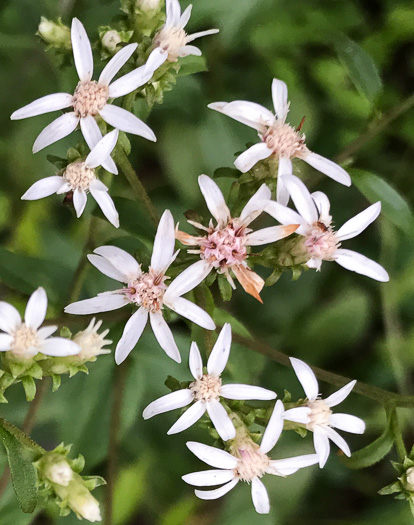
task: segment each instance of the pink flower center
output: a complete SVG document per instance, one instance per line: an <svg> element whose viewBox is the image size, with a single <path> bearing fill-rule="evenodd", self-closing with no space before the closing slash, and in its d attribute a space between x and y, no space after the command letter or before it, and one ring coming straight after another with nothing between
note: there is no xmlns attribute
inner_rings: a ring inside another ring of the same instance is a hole
<svg viewBox="0 0 414 525"><path fill-rule="evenodd" d="M238 448L239 463L235 469L235 476L239 479L243 481L249 482L256 477L262 477L267 470L270 464L270 458L260 450L258 446L254 447L250 445L244 449Z"/></svg>
<svg viewBox="0 0 414 525"><path fill-rule="evenodd" d="M145 308L150 312L157 312L161 310L163 305L163 297L167 287L165 283L166 277L161 274L157 274L150 268L148 273L144 273L137 279L128 284L127 294L131 302L133 302Z"/></svg>
<svg viewBox="0 0 414 525"><path fill-rule="evenodd" d="M305 156L308 150L305 144L305 136L301 134L288 124L276 120L273 126L269 127L263 138L264 142L267 144L268 148L272 150L274 154L281 157L290 158Z"/></svg>
<svg viewBox="0 0 414 525"><path fill-rule="evenodd" d="M307 235L304 243L310 256L322 260L333 260L332 257L336 250L339 248L340 244L337 239L336 234L329 225L328 228L324 223L318 221L312 225L312 228Z"/></svg>
<svg viewBox="0 0 414 525"><path fill-rule="evenodd" d="M242 226L238 227L232 220L224 229L212 229L208 235L200 242L201 250L201 257L209 261L214 268L225 268L241 264L247 256L247 253L245 245L246 241L245 228Z"/></svg>

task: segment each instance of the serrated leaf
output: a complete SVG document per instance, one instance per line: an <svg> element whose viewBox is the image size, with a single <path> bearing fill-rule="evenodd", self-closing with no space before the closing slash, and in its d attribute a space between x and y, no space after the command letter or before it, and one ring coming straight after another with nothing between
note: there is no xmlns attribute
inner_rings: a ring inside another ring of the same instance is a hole
<svg viewBox="0 0 414 525"><path fill-rule="evenodd" d="M339 58L347 70L350 78L356 88L369 102L373 103L378 96L382 89L382 82L375 63L371 57L355 42L342 34L335 42L335 47Z"/></svg>
<svg viewBox="0 0 414 525"><path fill-rule="evenodd" d="M372 173L360 170L350 170L353 182L358 189L371 203L381 201L382 207L382 215L386 217L392 223L403 231L408 234L412 232L414 224L414 217L411 209L407 202L394 187L382 178Z"/></svg>
<svg viewBox="0 0 414 525"><path fill-rule="evenodd" d="M20 507L24 513L31 513L35 510L37 503L37 479L36 470L33 465L34 455L33 451L22 445L17 438L5 429L0 427L0 438L6 450L9 465L12 479L12 485Z"/></svg>

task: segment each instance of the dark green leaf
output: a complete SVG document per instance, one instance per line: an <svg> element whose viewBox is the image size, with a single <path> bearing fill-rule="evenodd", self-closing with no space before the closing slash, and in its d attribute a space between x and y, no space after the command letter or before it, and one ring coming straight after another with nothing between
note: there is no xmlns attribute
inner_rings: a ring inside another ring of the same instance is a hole
<svg viewBox="0 0 414 525"><path fill-rule="evenodd" d="M335 47L339 58L347 70L351 80L359 92L366 97L369 102L373 103L382 89L382 82L375 64L372 58L356 43L344 35L335 41Z"/></svg>
<svg viewBox="0 0 414 525"><path fill-rule="evenodd" d="M206 62L204 57L200 56L188 56L179 61L180 65L180 69L177 76L184 76L206 71L207 71L207 67Z"/></svg>
<svg viewBox="0 0 414 525"><path fill-rule="evenodd" d="M382 203L382 214L395 225L406 233L410 233L412 231L414 224L413 214L407 202L390 184L380 177L372 173L359 170L351 170L352 181L364 196L372 203L379 201Z"/></svg>
<svg viewBox="0 0 414 525"><path fill-rule="evenodd" d="M219 289L222 299L226 302L231 300L233 291L231 286L225 276L219 274L218 277L218 283Z"/></svg>

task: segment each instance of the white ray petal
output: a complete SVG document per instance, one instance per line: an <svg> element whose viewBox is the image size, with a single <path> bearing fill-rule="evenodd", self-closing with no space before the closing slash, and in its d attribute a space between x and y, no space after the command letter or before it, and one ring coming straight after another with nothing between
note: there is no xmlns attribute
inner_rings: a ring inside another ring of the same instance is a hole
<svg viewBox="0 0 414 525"><path fill-rule="evenodd" d="M187 406L189 404L193 401L192 393L190 389L182 389L165 395L154 401L147 406L144 410L142 416L146 420L156 415Z"/></svg>
<svg viewBox="0 0 414 525"><path fill-rule="evenodd" d="M37 153L39 151L65 137L74 131L78 125L79 119L73 112L69 112L62 115L55 120L40 132L33 145L33 153Z"/></svg>
<svg viewBox="0 0 414 525"><path fill-rule="evenodd" d="M174 298L164 295L164 304L177 313L182 316L196 324L206 329L211 330L215 330L215 324L209 314L195 304L181 297Z"/></svg>
<svg viewBox="0 0 414 525"><path fill-rule="evenodd" d="M150 312L150 322L155 336L158 342L161 347L169 357L178 363L181 363L181 356L177 346L170 328L164 319L161 312L156 313Z"/></svg>
<svg viewBox="0 0 414 525"><path fill-rule="evenodd" d="M191 3L184 11L179 19L177 26L178 27L182 29L186 26L191 16L192 7Z"/></svg>
<svg viewBox="0 0 414 525"><path fill-rule="evenodd" d="M234 107L231 116L227 112L227 106L230 104L226 102L216 102L214 103L208 104L208 108L219 112L225 115L229 116L235 120L252 128L259 132L261 134L265 133L266 129L266 124L261 121L251 120L243 115L243 111L236 111ZM240 103L244 101L238 101Z"/></svg>
<svg viewBox="0 0 414 525"><path fill-rule="evenodd" d="M108 220L115 228L119 228L119 215L115 207L115 205L107 190L103 191L99 189L97 190L94 183L95 182L101 182L96 180L90 185L90 191L93 197L98 204L101 210L104 215Z"/></svg>
<svg viewBox="0 0 414 525"><path fill-rule="evenodd" d="M62 357L76 355L81 351L81 347L74 342L68 339L59 337L52 337L43 341L38 347L39 352L49 356Z"/></svg>
<svg viewBox="0 0 414 525"><path fill-rule="evenodd" d="M292 175L293 172L292 165L290 158L283 157L279 157L278 171L277 186L277 202L285 206L288 204L290 195L287 186L286 187L284 176L287 175Z"/></svg>
<svg viewBox="0 0 414 525"><path fill-rule="evenodd" d="M87 203L87 196L86 192L78 188L76 188L73 193L73 203L76 213L78 219L82 214L84 210Z"/></svg>
<svg viewBox="0 0 414 525"><path fill-rule="evenodd" d="M329 423L331 426L347 432L358 434L363 434L365 431L365 422L361 419L355 416L348 414L337 413L331 415L329 419Z"/></svg>
<svg viewBox="0 0 414 525"><path fill-rule="evenodd" d="M348 397L351 392L357 381L353 380L347 384L339 390L330 395L329 397L324 400L328 407L332 407L336 406L342 402L342 401Z"/></svg>
<svg viewBox="0 0 414 525"><path fill-rule="evenodd" d="M37 330L37 337L42 340L46 339L56 332L58 328L58 326L52 325L50 326L46 326L42 327Z"/></svg>
<svg viewBox="0 0 414 525"><path fill-rule="evenodd" d="M317 207L319 215L319 219L326 224L330 224L331 220L330 209L330 202L327 196L322 192L318 191L311 194L311 195Z"/></svg>
<svg viewBox="0 0 414 525"><path fill-rule="evenodd" d="M156 138L154 132L141 120L131 113L120 107L109 104L106 104L102 110L100 110L100 114L103 119L113 127L125 132L134 134L155 142Z"/></svg>
<svg viewBox="0 0 414 525"><path fill-rule="evenodd" d="M389 275L383 267L374 261L357 252L345 249L337 249L334 254L335 261L340 265L349 270L364 275L381 282L389 282Z"/></svg>
<svg viewBox="0 0 414 525"><path fill-rule="evenodd" d="M139 278L142 272L141 271L140 266L136 259L126 251L114 246L108 245L99 247L94 250L94 254L100 255L105 258L126 277L125 282Z"/></svg>
<svg viewBox="0 0 414 525"><path fill-rule="evenodd" d="M11 116L11 120L17 120L35 116L63 109L71 106L72 104L73 95L65 93L56 93L42 97L23 107L15 111Z"/></svg>
<svg viewBox="0 0 414 525"><path fill-rule="evenodd" d="M116 53L112 58L107 64L100 75L98 82L100 84L109 85L112 80L126 63L138 47L138 43L133 43L126 46Z"/></svg>
<svg viewBox="0 0 414 525"><path fill-rule="evenodd" d="M202 360L201 355L196 342L192 342L191 344L189 358L189 367L192 375L194 379L200 379L203 375L203 364Z"/></svg>
<svg viewBox="0 0 414 525"><path fill-rule="evenodd" d="M47 306L48 302L46 293L44 289L40 287L32 294L28 301L25 312L25 324L30 328L37 330L41 325L43 323L46 316Z"/></svg>
<svg viewBox="0 0 414 525"><path fill-rule="evenodd" d="M201 418L204 414L206 410L206 403L198 401L190 406L171 428L169 430L167 433L169 435L175 434L181 432L185 430L191 426Z"/></svg>
<svg viewBox="0 0 414 525"><path fill-rule="evenodd" d="M247 235L246 240L246 245L251 246L258 246L275 242L288 236L295 232L300 224L293 224L295 225L283 226L274 226L261 229L251 233Z"/></svg>
<svg viewBox="0 0 414 525"><path fill-rule="evenodd" d="M240 155L237 158L234 162L236 168L243 173L250 171L258 162L267 158L273 153L264 142L262 142L252 146Z"/></svg>
<svg viewBox="0 0 414 525"><path fill-rule="evenodd" d="M12 336L8 334L0 334L0 351L9 351L13 342L14 339L13 336Z"/></svg>
<svg viewBox="0 0 414 525"><path fill-rule="evenodd" d="M303 424L306 424L310 422L309 414L311 413L311 409L308 407L297 407L285 411L282 417L286 420L291 421Z"/></svg>
<svg viewBox="0 0 414 525"><path fill-rule="evenodd" d="M266 429L264 431L260 447L261 451L266 455L275 446L280 436L283 429L284 420L283 419L284 406L281 400L278 400L275 405L274 409Z"/></svg>
<svg viewBox="0 0 414 525"><path fill-rule="evenodd" d="M181 10L180 5L178 0L166 0L166 19L165 28L176 27L179 22L181 14Z"/></svg>
<svg viewBox="0 0 414 525"><path fill-rule="evenodd" d="M201 37L210 35L215 34L216 34L221 30L217 29L209 29L211 30L206 30L198 32L191 34L186 37L186 43L189 43Z"/></svg>
<svg viewBox="0 0 414 525"><path fill-rule="evenodd" d="M25 193L21 198L23 200L35 200L43 198L51 195L57 192L62 185L65 180L60 176L52 176L40 180L34 183Z"/></svg>
<svg viewBox="0 0 414 525"><path fill-rule="evenodd" d="M252 480L251 487L251 491L253 504L257 513L260 514L268 514L270 511L270 506L269 497L266 489L264 485L261 480L257 476Z"/></svg>
<svg viewBox="0 0 414 525"><path fill-rule="evenodd" d="M319 218L317 208L306 186L301 180L294 176L290 176L284 175L284 181L298 212L305 220L309 224L315 223Z"/></svg>
<svg viewBox="0 0 414 525"><path fill-rule="evenodd" d="M337 232L337 237L339 241L343 241L354 237L358 235L363 231L379 216L381 209L381 202L377 202L369 207L346 222Z"/></svg>
<svg viewBox="0 0 414 525"><path fill-rule="evenodd" d="M65 313L80 315L85 315L110 311L118 309L124 306L129 302L123 294L107 292L99 295L93 298L79 301L71 304L64 308Z"/></svg>
<svg viewBox="0 0 414 525"><path fill-rule="evenodd" d="M285 121L289 110L288 95L288 91L287 86L284 82L280 80L275 78L272 83L272 96L274 108L277 119L283 122Z"/></svg>
<svg viewBox="0 0 414 525"><path fill-rule="evenodd" d="M352 182L350 176L344 169L334 162L313 152L309 152L309 153L302 157L301 158L310 165L322 173L328 176L334 180L346 186L350 186Z"/></svg>
<svg viewBox="0 0 414 525"><path fill-rule="evenodd" d="M221 470L213 469L215 470L210 470L192 473L182 476L182 479L187 483L191 485L200 487L205 486L213 486L218 485L229 482L234 479L234 472L231 470Z"/></svg>
<svg viewBox="0 0 414 525"><path fill-rule="evenodd" d="M307 364L300 360L295 358L290 358L291 363L299 381L301 384L308 399L314 401L318 396L319 392L319 388L317 380L311 368Z"/></svg>
<svg viewBox="0 0 414 525"><path fill-rule="evenodd" d="M95 118L90 115L80 118L80 127L84 138L91 151L102 138L101 132ZM111 157L107 157L101 164L104 169L113 174L119 174L115 163Z"/></svg>
<svg viewBox="0 0 414 525"><path fill-rule="evenodd" d="M328 426L324 426L323 430L331 441L333 441L337 446L345 455L349 457L351 456L351 452L348 445L344 439L333 429Z"/></svg>
<svg viewBox="0 0 414 525"><path fill-rule="evenodd" d="M238 400L271 400L276 398L277 394L269 390L262 387L240 384L229 384L221 386L220 395L225 398L229 399Z"/></svg>
<svg viewBox="0 0 414 525"><path fill-rule="evenodd" d="M212 268L211 264L205 260L201 260L191 265L178 275L168 287L168 297L178 297L184 295L191 290L192 290L202 282L209 274Z"/></svg>
<svg viewBox="0 0 414 525"><path fill-rule="evenodd" d="M221 439L225 441L232 439L236 436L236 431L234 425L231 420L224 407L220 403L219 401L213 399L206 403L207 407L207 411L210 418Z"/></svg>
<svg viewBox="0 0 414 525"><path fill-rule="evenodd" d="M136 345L146 325L148 318L148 311L141 306L130 318L126 324L121 338L117 345L115 352L115 360L118 365L124 361Z"/></svg>
<svg viewBox="0 0 414 525"><path fill-rule="evenodd" d="M319 464L320 468L323 468L329 456L330 450L330 446L328 437L325 431L325 427L320 427L316 426L313 431L314 435L313 438L315 451L319 459Z"/></svg>
<svg viewBox="0 0 414 525"><path fill-rule="evenodd" d="M165 210L160 220L154 242L151 260L151 268L158 273L163 274L171 263L175 245L175 229L173 216L169 210Z"/></svg>
<svg viewBox="0 0 414 525"><path fill-rule="evenodd" d="M229 356L231 347L232 337L231 326L229 323L225 323L222 329L212 350L207 363L207 368L208 374L220 376L226 366Z"/></svg>
<svg viewBox="0 0 414 525"><path fill-rule="evenodd" d="M84 27L80 21L76 18L72 18L71 37L74 60L76 69L80 80L83 81L90 81L93 73L93 59L91 45Z"/></svg>
<svg viewBox="0 0 414 525"><path fill-rule="evenodd" d="M210 212L217 222L220 227L226 226L231 216L223 195L217 184L209 177L205 175L200 175L198 178L199 185L207 206Z"/></svg>
<svg viewBox="0 0 414 525"><path fill-rule="evenodd" d="M8 303L2 301L0 304L0 330L1 330L9 334L13 333L22 323L21 317L17 309Z"/></svg>
<svg viewBox="0 0 414 525"><path fill-rule="evenodd" d="M275 122L275 117L271 112L262 106L253 102L237 100L226 104L221 110L221 112L234 119L246 124L250 122L252 127L259 131L263 131L263 127L270 126ZM218 107L213 107L209 105L212 109L218 109Z"/></svg>
<svg viewBox="0 0 414 525"><path fill-rule="evenodd" d="M190 451L200 459L210 466L217 468L229 469L233 469L237 467L238 463L238 459L234 456L227 452L223 450L196 442L187 442L186 444Z"/></svg>
<svg viewBox="0 0 414 525"><path fill-rule="evenodd" d="M236 486L239 480L237 478L217 489L205 491L203 490L195 490L195 494L199 499L206 500L212 500L217 499L228 493L230 490Z"/></svg>
<svg viewBox="0 0 414 525"><path fill-rule="evenodd" d="M303 226L306 226L306 221L295 211L277 202L273 201L269 201L266 206L264 211L270 215L274 218L279 222L284 225L300 224L302 226L296 230L296 233L304 234L304 230Z"/></svg>
<svg viewBox="0 0 414 525"><path fill-rule="evenodd" d="M126 276L119 270L111 264L108 260L103 257L93 254L89 254L87 257L90 263L96 267L99 271L110 278L122 283L125 283L127 280Z"/></svg>
<svg viewBox="0 0 414 525"><path fill-rule="evenodd" d="M269 188L266 184L262 184L256 192L245 205L240 215L240 220L247 226L257 218L263 211L268 202L271 198L271 192Z"/></svg>
<svg viewBox="0 0 414 525"><path fill-rule="evenodd" d="M269 467L266 472L273 475L286 476L293 474L300 469L313 465L319 462L318 454L309 454L295 457L278 460L272 460Z"/></svg>
<svg viewBox="0 0 414 525"><path fill-rule="evenodd" d="M86 158L85 163L88 168L96 168L102 165L102 162L106 160L111 154L117 143L119 133L118 129L114 129L114 130L107 134L101 139L99 141L88 155Z"/></svg>

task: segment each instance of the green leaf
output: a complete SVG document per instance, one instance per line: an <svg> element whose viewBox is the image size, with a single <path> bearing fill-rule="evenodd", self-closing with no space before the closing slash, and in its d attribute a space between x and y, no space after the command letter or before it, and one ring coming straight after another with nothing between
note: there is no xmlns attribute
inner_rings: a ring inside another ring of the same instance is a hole
<svg viewBox="0 0 414 525"><path fill-rule="evenodd" d="M55 392L60 388L61 382L61 376L56 374L53 374L52 377L53 384L52 391Z"/></svg>
<svg viewBox="0 0 414 525"><path fill-rule="evenodd" d="M201 56L188 56L179 61L180 69L177 76L184 76L206 71L207 71L207 67L205 58Z"/></svg>
<svg viewBox="0 0 414 525"><path fill-rule="evenodd" d="M6 450L9 465L11 474L13 487L20 507L24 513L31 513L35 510L37 503L37 481L36 470L32 463L34 459L34 452L22 445L17 438L5 429L0 427L0 437Z"/></svg>
<svg viewBox="0 0 414 525"><path fill-rule="evenodd" d="M233 291L231 286L227 279L222 275L218 275L218 283L219 289L222 299L226 302L231 300Z"/></svg>
<svg viewBox="0 0 414 525"><path fill-rule="evenodd" d="M407 202L390 184L380 177L372 173L359 170L350 170L353 182L362 194L372 203L381 201L382 207L382 214L396 226L406 233L411 233L414 225L414 219L412 211Z"/></svg>
<svg viewBox="0 0 414 525"><path fill-rule="evenodd" d="M213 178L224 178L226 177L239 179L241 174L240 173L237 169L233 168L232 168L222 167L224 168L219 168L214 171Z"/></svg>
<svg viewBox="0 0 414 525"><path fill-rule="evenodd" d="M155 228L147 212L141 204L136 202L136 201L120 197L115 197L113 200L120 217L120 223L123 229L135 236L139 235L140 238L148 239L152 244L155 233ZM96 215L101 217L101 212L97 210Z"/></svg>
<svg viewBox="0 0 414 525"><path fill-rule="evenodd" d="M36 392L36 385L34 380L33 377L29 376L25 376L22 378L22 382L25 392L27 401L31 401L35 398Z"/></svg>
<svg viewBox="0 0 414 525"><path fill-rule="evenodd" d="M382 89L382 82L375 64L372 58L356 43L344 35L342 35L334 43L338 57L347 70L350 78L356 88L369 102L373 103L378 96Z"/></svg>
<svg viewBox="0 0 414 525"><path fill-rule="evenodd" d="M396 481L391 484L384 487L378 491L378 494L383 495L388 495L403 491L401 485L399 481Z"/></svg>

